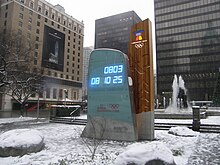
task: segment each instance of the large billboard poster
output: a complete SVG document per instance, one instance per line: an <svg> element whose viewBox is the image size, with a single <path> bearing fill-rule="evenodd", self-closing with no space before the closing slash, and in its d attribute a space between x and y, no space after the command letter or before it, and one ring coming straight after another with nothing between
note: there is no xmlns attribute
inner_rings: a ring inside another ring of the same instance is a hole
<svg viewBox="0 0 220 165"><path fill-rule="evenodd" d="M48 68L55 69L53 70L63 71L64 56L65 38L65 34L62 33L56 30L45 25L44 32L43 49L42 62L42 66Z"/></svg>

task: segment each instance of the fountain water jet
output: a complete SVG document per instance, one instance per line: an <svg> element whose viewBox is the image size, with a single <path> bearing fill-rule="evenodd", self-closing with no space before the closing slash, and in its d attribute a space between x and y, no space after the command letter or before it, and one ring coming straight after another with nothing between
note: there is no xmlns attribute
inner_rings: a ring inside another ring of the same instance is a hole
<svg viewBox="0 0 220 165"><path fill-rule="evenodd" d="M176 74L174 77L172 87L173 91L172 96L172 104L165 109L165 112L168 113L174 113L172 114L181 113L192 113L192 110L187 100L187 91L185 87L185 83L181 76L180 75L178 79Z"/></svg>

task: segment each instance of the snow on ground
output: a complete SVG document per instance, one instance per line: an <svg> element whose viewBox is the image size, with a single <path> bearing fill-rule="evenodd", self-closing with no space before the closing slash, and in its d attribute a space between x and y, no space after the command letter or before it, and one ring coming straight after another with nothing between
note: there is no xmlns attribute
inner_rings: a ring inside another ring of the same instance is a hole
<svg viewBox="0 0 220 165"><path fill-rule="evenodd" d="M20 117L16 118L0 118L0 124L12 123L17 122L29 121L30 120L34 119L36 118L28 117Z"/></svg>
<svg viewBox="0 0 220 165"><path fill-rule="evenodd" d="M11 130L3 133L3 134L0 135L0 147L18 147L16 148L23 146L27 148L28 147L33 144L35 145L40 143L42 141L43 137L43 135L38 131L31 129L14 129L16 130Z"/></svg>
<svg viewBox="0 0 220 165"><path fill-rule="evenodd" d="M101 143L98 147L98 149L96 152L94 160L91 160L91 153L88 147L89 143L94 141L86 139L82 139L80 136L84 126L71 125L50 123L49 124L33 125L28 127L28 129L39 130L44 137L45 149L37 153L33 153L19 157L0 157L0 164L7 165L28 165L26 164L37 165L60 164L63 162L74 165L114 165L114 162L118 155L126 151L128 146L133 144L138 145L144 144L145 145L149 143L149 141L131 142L122 142L106 140ZM188 165L188 159L192 159L191 156L195 156L194 157L193 161L199 161L197 154L202 154L203 146L199 143L205 141L203 142L209 143L209 149L212 144L217 146L218 149L219 142L213 141L212 142L212 138L216 138L216 134L205 134L200 133L194 137L188 137L176 136L168 133L168 131L156 130L155 133L155 141L160 142L166 145L173 153L174 159L177 165ZM220 116L215 116L215 117L204 119L206 122L215 121L220 123ZM13 122L18 119L1 119L0 118L0 123L4 123L9 121ZM4 133L0 129L0 134ZM156 122L161 120L156 119L155 123ZM34 138L30 136L26 138ZM23 119L25 121L28 119L24 118ZM95 148L89 146L93 149ZM198 152L198 147L200 149ZM199 147L196 145L200 145Z"/></svg>
<svg viewBox="0 0 220 165"><path fill-rule="evenodd" d="M171 127L168 132L169 133L173 134L174 135L186 137L189 136L194 137L192 136L196 136L200 133L198 132L196 132L192 130L187 127L179 126L175 126L177 127Z"/></svg>
<svg viewBox="0 0 220 165"><path fill-rule="evenodd" d="M169 164L173 164L174 162L174 160L172 152L170 149L168 149L164 143L156 141L155 141L144 144L139 144L133 143L135 144L129 145L126 149L126 151L121 154L116 158L115 163L115 164L120 165L124 165L129 163L134 162L139 165L143 165L147 162L151 161L152 160L158 160L158 159L164 162Z"/></svg>
<svg viewBox="0 0 220 165"><path fill-rule="evenodd" d="M192 124L193 120L191 119L155 119L155 123L181 123L188 124ZM205 119L200 119L201 124L209 124L220 125L220 116L209 116Z"/></svg>

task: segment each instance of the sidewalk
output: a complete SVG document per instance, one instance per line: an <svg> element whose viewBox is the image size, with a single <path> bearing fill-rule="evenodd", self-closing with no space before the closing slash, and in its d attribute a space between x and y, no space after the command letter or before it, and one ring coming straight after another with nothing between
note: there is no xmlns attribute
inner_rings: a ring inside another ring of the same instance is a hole
<svg viewBox="0 0 220 165"><path fill-rule="evenodd" d="M188 160L188 165L220 165L220 134L206 133L200 133L198 140L195 146L196 146L195 150Z"/></svg>

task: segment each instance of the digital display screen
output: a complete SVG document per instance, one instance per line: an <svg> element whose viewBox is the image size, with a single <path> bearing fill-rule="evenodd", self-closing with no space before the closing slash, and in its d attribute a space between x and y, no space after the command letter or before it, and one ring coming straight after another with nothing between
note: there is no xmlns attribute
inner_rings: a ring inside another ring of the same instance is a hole
<svg viewBox="0 0 220 165"><path fill-rule="evenodd" d="M92 75L89 80L89 85L92 86L96 87L101 86L115 86L123 84L124 74L124 65L122 64L115 64L113 65L108 65L98 68L95 73L95 70L92 74Z"/></svg>

